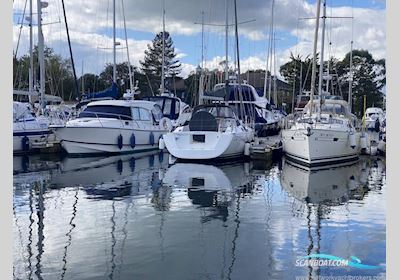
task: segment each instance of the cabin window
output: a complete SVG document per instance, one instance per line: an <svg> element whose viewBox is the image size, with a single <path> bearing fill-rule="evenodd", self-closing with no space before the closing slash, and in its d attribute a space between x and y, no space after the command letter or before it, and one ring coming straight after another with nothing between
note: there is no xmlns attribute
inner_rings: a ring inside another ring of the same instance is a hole
<svg viewBox="0 0 400 280"><path fill-rule="evenodd" d="M163 116L163 114L160 106L156 104L152 110L153 116L155 121L158 122L159 122L159 121Z"/></svg>
<svg viewBox="0 0 400 280"><path fill-rule="evenodd" d="M139 108L140 114L140 120L143 121L150 121L151 119L150 113L147 109L141 108Z"/></svg>
<svg viewBox="0 0 400 280"><path fill-rule="evenodd" d="M140 120L140 115L139 108L132 108L132 115L133 119L137 121Z"/></svg>
<svg viewBox="0 0 400 280"><path fill-rule="evenodd" d="M171 115L172 113L172 100L170 99L165 99L164 104L163 111L164 115Z"/></svg>
<svg viewBox="0 0 400 280"><path fill-rule="evenodd" d="M126 120L131 120L132 118L130 107L122 106L99 105L94 105L96 106L88 106L84 111L79 114L79 118L85 118L89 117L94 118L98 117L101 118L110 118Z"/></svg>

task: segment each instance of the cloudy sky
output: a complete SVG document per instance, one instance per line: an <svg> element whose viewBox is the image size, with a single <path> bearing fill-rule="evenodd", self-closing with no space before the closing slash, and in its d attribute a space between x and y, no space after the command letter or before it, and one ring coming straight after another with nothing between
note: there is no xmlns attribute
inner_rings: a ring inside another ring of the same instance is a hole
<svg viewBox="0 0 400 280"><path fill-rule="evenodd" d="M204 22L212 24L204 27L204 52L206 67L215 69L224 58L224 27L225 17L225 0L116 0L117 40L124 46L123 10L125 12L130 58L133 65L138 66L144 55L144 51L157 32L162 31L162 17L163 1L165 1L166 17L166 30L170 32L179 58L182 63L182 76L186 76L201 63L201 25L194 22L201 22L204 10ZM325 56L332 55L341 59L350 49L350 43L353 36L354 48L361 48L369 50L375 58L385 58L385 39L386 6L384 0L327 0L327 15L335 17L349 17L353 16L353 20L341 18L327 19ZM66 0L65 4L78 77L82 72L82 66L85 73L100 73L106 63L112 61L112 0ZM305 56L312 53L312 44L315 21L301 18L316 16L316 0L275 0L274 19L276 38L275 42L277 67L287 61L291 52ZM239 25L241 66L244 70L265 68L272 0L237 0L239 21L253 21ZM51 47L63 57L69 57L66 33L62 11L61 0L48 0L49 4L43 14L45 44ZM17 55L22 55L28 52L29 36L29 29L22 17L26 1L26 13L29 9L29 0L16 0L13 5L14 19L14 52L16 48L20 29L21 36ZM229 56L234 58L234 29L230 27ZM120 48L117 53L117 62L127 61L126 49ZM229 22L233 24L233 0L228 0L229 10ZM35 13L37 1L33 1ZM37 43L36 29L34 39ZM35 14L33 22L37 22ZM21 20L24 24L21 30Z"/></svg>

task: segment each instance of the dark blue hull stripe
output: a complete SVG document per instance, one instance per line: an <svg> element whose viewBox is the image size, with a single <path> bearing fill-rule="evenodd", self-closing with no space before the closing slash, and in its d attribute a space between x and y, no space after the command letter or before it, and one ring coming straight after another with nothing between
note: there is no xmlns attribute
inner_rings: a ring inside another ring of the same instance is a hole
<svg viewBox="0 0 400 280"><path fill-rule="evenodd" d="M45 131L29 131L19 132L15 132L14 131L13 136L38 136L52 134L52 131L48 131L49 130Z"/></svg>

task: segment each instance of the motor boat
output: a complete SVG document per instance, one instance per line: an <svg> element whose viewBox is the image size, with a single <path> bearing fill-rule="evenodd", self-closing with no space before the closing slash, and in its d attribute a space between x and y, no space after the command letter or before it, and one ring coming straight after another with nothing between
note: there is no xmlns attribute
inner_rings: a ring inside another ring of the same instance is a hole
<svg viewBox="0 0 400 280"><path fill-rule="evenodd" d="M364 119L365 117L365 125L368 130L373 130L377 132L379 132L383 123L385 119L384 111L380 108L372 107L366 109Z"/></svg>
<svg viewBox="0 0 400 280"><path fill-rule="evenodd" d="M244 156L246 145L249 150L250 143L254 138L254 130L239 120L231 107L219 104L213 104L211 105L200 105L195 107L191 118L188 125L179 127L173 131L165 134L160 142L160 149L164 149L164 145L172 156L178 159L190 160L223 159Z"/></svg>
<svg viewBox="0 0 400 280"><path fill-rule="evenodd" d="M282 131L282 140L284 153L293 160L308 166L312 166L328 164L353 160L357 158L360 151L360 133L355 130L356 117L350 113L347 101L326 97L317 99L309 102L305 107L302 114L288 127Z"/></svg>
<svg viewBox="0 0 400 280"><path fill-rule="evenodd" d="M163 115L160 106L153 102L137 100L105 100L90 102L76 119L70 120L63 125L52 125L56 135L60 139L62 147L70 154L122 153L133 152L142 152L157 149L159 140L162 135L168 132L168 127L163 127Z"/></svg>
<svg viewBox="0 0 400 280"><path fill-rule="evenodd" d="M29 152L38 147L45 147L49 136L53 133L49 127L50 122L49 119L43 116L36 116L33 111L31 106L29 103L21 102L13 102L13 152L16 153L25 152Z"/></svg>
<svg viewBox="0 0 400 280"><path fill-rule="evenodd" d="M172 95L172 94L165 93L159 96L152 96L144 97L143 100L151 101L157 103L161 108L164 116L171 120L172 127L175 128L179 126L185 125L189 120L191 116L192 111L190 106L184 102L179 98Z"/></svg>

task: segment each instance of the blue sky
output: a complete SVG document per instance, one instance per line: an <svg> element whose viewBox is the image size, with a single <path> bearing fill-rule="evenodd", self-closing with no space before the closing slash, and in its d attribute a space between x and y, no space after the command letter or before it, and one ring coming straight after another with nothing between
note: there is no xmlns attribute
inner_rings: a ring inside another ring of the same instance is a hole
<svg viewBox="0 0 400 280"><path fill-rule="evenodd" d="M327 19L327 41L332 41L332 48L328 53L342 58L350 49L350 43L353 32L354 47L368 49L377 58L385 58L385 1L373 0L327 0L327 15L340 16L354 16L353 24L349 19ZM88 0L84 2L76 0L68 0L66 6L72 43L78 75L82 72L82 62L84 66L84 72L100 72L104 64L111 61L110 49L112 27L111 0ZM185 76L199 64L201 59L201 27L193 23L201 21L201 11L205 10L205 21L220 24L224 22L224 0L209 0L205 1L187 0L166 0L166 28L171 34L182 65L182 75ZM303 55L310 54L314 26L312 20L298 20L299 17L310 17L315 16L316 1L296 0L275 0L276 60L277 68L288 60L291 51ZM238 13L239 21L255 19L255 22L239 25L241 62L243 70L265 68L271 8L271 0L238 0ZM124 3L131 62L138 67L148 43L153 39L156 32L161 31L162 23L162 0L152 1L137 0ZM51 24L44 26L46 45L53 47L55 51L64 57L69 56L66 44L65 28L63 24L60 0L49 1L49 7L45 9L43 21ZM212 69L217 67L224 55L224 28L205 26L205 52L206 66ZM22 10L26 0L14 0L14 50L16 48ZM23 26L18 54L21 55L27 52L29 39L28 26ZM124 43L121 7L120 0L117 0L117 36L120 42ZM229 44L230 49L229 56L233 58L234 37L230 35ZM119 50L118 61L126 61L127 56L124 50ZM233 7L231 2L229 22L233 22Z"/></svg>

